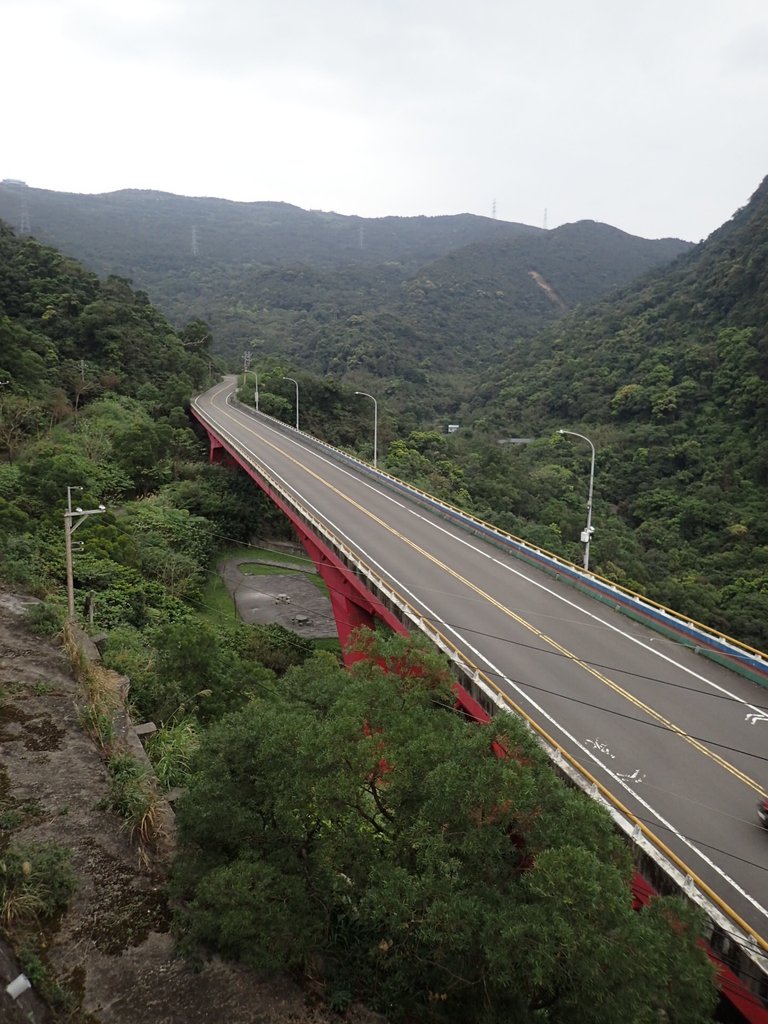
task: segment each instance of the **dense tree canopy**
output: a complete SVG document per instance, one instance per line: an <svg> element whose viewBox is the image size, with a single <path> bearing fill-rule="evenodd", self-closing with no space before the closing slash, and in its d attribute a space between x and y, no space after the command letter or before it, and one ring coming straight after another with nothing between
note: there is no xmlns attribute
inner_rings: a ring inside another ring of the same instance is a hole
<svg viewBox="0 0 768 1024"><path fill-rule="evenodd" d="M628 855L597 805L557 781L530 736L511 719L471 728L452 712L449 679L437 656L413 651L411 640L366 641L368 660L358 663L351 675L321 656L288 673L279 689L261 691L250 703L209 730L198 755L190 789L179 810L182 850L176 873L177 892L184 898L179 919L188 941L200 942L256 967L299 967L319 974L335 1005L360 996L393 1020L605 1022L704 1021L712 1006L711 968L696 944L696 920L678 901L660 900L640 914L630 909ZM501 760L492 751L492 742L502 741L511 756ZM402 677L403 663L419 670Z"/></svg>
<svg viewBox="0 0 768 1024"><path fill-rule="evenodd" d="M490 445L503 423L507 435L551 439L558 427L572 428L590 437L597 447L593 556L595 570L757 647L768 647L768 527L764 512L768 490L768 449L765 438L768 403L768 178L746 207L712 237L669 269L612 301L570 317L529 346L517 349L477 394L468 413L477 440L456 453L460 465L478 460L478 447ZM475 501L497 522L502 514L509 529L579 561L576 541L584 516L589 454L584 445L544 440L524 448L509 446L477 476L467 467L468 487ZM541 474L563 473L568 475L550 495ZM505 476L515 497L506 511L499 506Z"/></svg>

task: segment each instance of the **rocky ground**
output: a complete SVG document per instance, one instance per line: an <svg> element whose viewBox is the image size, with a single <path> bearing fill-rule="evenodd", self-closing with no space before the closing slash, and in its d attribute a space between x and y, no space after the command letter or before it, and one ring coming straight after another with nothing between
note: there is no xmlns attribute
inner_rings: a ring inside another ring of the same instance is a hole
<svg viewBox="0 0 768 1024"><path fill-rule="evenodd" d="M67 910L47 936L43 963L49 979L60 984L77 1006L75 1013L49 1007L33 987L12 1000L5 987L22 972L6 934L0 930L0 1018L3 1024L41 1024L63 1020L103 1024L324 1024L341 1019L288 979L263 976L215 960L197 970L175 955L171 937L162 863L143 868L121 818L105 807L107 772L100 752L81 725L82 694L59 643L33 637L24 627L24 613L29 600L0 589L0 858L9 838L29 843L52 839L70 849L79 886ZM291 591L287 579L282 587L272 578L259 578L259 590L277 585L279 594ZM362 1009L343 1019L356 1022L375 1020ZM311 602L322 596L311 583L289 579L309 586L306 598ZM290 620L291 605L273 603L273 607Z"/></svg>

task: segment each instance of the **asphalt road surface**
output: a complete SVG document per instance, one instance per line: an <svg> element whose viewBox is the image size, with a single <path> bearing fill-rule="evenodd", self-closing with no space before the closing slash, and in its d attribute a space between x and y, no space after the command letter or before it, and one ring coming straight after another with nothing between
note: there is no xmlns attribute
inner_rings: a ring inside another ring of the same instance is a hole
<svg viewBox="0 0 768 1024"><path fill-rule="evenodd" d="M680 857L764 941L768 941L768 832L757 824L756 803L768 790L768 691L637 624L386 489L304 442L299 434L233 408L234 378L198 398L197 407L216 426L219 437L234 439L249 452L254 465L267 470L426 617Z"/></svg>

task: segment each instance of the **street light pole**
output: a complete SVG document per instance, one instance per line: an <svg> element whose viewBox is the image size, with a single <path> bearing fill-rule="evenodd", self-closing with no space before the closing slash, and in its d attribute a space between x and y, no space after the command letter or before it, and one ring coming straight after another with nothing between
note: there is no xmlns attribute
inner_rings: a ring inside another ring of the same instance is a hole
<svg viewBox="0 0 768 1024"><path fill-rule="evenodd" d="M581 536L581 540L584 545L584 556L583 563L585 571L589 571L589 558L591 537L594 531L592 524L593 489L594 485L595 461L595 447L592 441L584 435L571 431L561 429L557 431L561 435L569 435L577 437L589 444L591 451L591 463L588 494L586 527Z"/></svg>
<svg viewBox="0 0 768 1024"><path fill-rule="evenodd" d="M296 421L295 425L297 430L299 429L299 387L298 383L295 379L290 377L284 376L283 379L290 381L294 383L295 387L296 396L295 401Z"/></svg>
<svg viewBox="0 0 768 1024"><path fill-rule="evenodd" d="M373 396L368 393L360 391L356 391L355 394L366 397L372 400L374 408L374 432L373 455L373 464L375 470L377 467L378 429L378 422L377 401Z"/></svg>
<svg viewBox="0 0 768 1024"><path fill-rule="evenodd" d="M82 491L83 487L75 487L67 486L67 509L64 513L65 542L67 585L68 615L71 622L75 617L72 545L71 535L77 529L88 516L99 514L107 510L103 504L96 509L85 510L78 506L72 511L71 498L71 491L76 490Z"/></svg>
<svg viewBox="0 0 768 1024"><path fill-rule="evenodd" d="M254 394L255 410L257 413L259 410L259 401L258 378L258 373L254 370L255 384L255 390Z"/></svg>

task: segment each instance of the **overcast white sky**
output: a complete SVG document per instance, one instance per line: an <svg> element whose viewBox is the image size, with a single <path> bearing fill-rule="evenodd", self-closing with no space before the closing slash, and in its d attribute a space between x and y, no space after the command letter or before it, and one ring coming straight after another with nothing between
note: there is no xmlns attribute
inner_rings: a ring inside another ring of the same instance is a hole
<svg viewBox="0 0 768 1024"><path fill-rule="evenodd" d="M302 0L0 0L1 177L20 178L35 187L83 193L139 188L244 201L279 200L300 206L366 216L477 213L523 223L550 227L584 218L602 221L646 238L673 236L698 241L731 217L768 174L768 0Z"/></svg>

